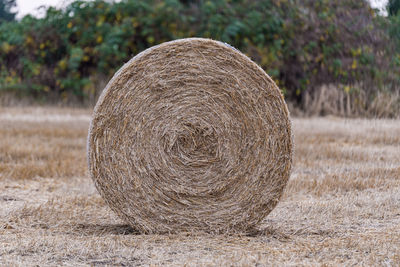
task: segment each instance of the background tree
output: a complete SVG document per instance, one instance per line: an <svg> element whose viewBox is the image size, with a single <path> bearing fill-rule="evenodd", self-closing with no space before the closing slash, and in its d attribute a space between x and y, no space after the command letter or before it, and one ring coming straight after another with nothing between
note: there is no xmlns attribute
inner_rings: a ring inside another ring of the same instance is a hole
<svg viewBox="0 0 400 267"><path fill-rule="evenodd" d="M400 0L389 0L387 5L387 9L388 13L390 16L394 16L397 15L400 9Z"/></svg>
<svg viewBox="0 0 400 267"><path fill-rule="evenodd" d="M245 53L271 75L282 90L287 100L303 110L313 110L311 103L332 103L326 110L336 107L343 114L353 114L370 110L378 106L388 107L385 100L380 100L382 104L375 104L381 98L396 104L393 110L400 110L400 61L400 16L382 16L371 8L368 1L352 0L331 1L327 0L212 0L123 0L116 2L101 0L87 1L75 0L61 10L50 6L41 19L28 15L20 20L0 24L0 91L12 91L29 95L50 101L57 100L76 102L94 101L116 70L132 57L150 46L174 39L197 36L215 39L228 43ZM8 12L15 4L15 0L0 0L4 7L6 2ZM321 99L327 95L332 95L332 100ZM328 84L330 89L328 93L322 94Z"/></svg>
<svg viewBox="0 0 400 267"><path fill-rule="evenodd" d="M15 17L16 13L12 12L12 8L16 7L16 0L0 0L0 23L3 21L11 21L15 19Z"/></svg>

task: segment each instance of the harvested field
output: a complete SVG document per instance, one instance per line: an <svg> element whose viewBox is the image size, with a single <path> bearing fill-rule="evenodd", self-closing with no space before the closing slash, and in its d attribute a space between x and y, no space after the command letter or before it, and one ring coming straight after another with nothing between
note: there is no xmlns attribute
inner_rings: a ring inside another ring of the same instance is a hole
<svg viewBox="0 0 400 267"><path fill-rule="evenodd" d="M141 235L123 223L105 204L95 189L87 173L86 154L86 139L91 111L81 110L46 108L0 108L0 265L41 266L93 266L116 265L126 266L145 265L267 265L271 264L286 265L377 265L400 266L400 120L377 120L326 118L294 119L295 151L293 172L281 202L263 222L259 230L248 236L211 235L204 233L185 233L170 235Z"/></svg>

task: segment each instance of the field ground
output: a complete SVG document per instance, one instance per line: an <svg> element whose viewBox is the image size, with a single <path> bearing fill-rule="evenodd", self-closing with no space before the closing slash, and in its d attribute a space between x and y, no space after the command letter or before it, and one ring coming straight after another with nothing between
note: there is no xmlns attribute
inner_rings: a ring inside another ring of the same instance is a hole
<svg viewBox="0 0 400 267"><path fill-rule="evenodd" d="M323 265L328 266L351 265L400 266L400 120L348 120L331 117L326 118L294 119L293 124L296 145L293 172L283 197L276 209L263 221L259 231L251 235L233 236L198 233L185 233L173 235L141 235L128 227L113 214L96 191L87 173L86 160L86 138L90 115L90 110L15 108L0 109L0 266L43 266L88 266L117 265L124 266L147 265L258 265Z"/></svg>

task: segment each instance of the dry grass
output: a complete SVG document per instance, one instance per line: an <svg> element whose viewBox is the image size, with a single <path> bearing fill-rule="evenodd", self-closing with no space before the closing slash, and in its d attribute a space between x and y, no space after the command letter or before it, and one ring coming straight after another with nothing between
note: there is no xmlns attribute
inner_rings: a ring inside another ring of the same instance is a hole
<svg viewBox="0 0 400 267"><path fill-rule="evenodd" d="M264 221L260 230L249 236L212 235L201 233L186 233L171 235L140 235L120 221L103 202L87 175L85 151L86 147L86 137L90 112L83 110L78 111L50 109L0 109L0 265L43 266L161 265L270 265L375 265L400 266L400 121L382 120L348 120L332 118L294 119L295 148L294 169L282 200L269 216Z"/></svg>

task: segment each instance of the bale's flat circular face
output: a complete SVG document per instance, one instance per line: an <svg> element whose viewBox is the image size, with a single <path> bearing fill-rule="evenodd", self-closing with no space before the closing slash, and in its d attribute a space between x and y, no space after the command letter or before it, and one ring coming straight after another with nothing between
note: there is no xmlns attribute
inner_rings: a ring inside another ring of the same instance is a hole
<svg viewBox="0 0 400 267"><path fill-rule="evenodd" d="M154 233L201 230L214 232L245 231L256 225L276 206L289 177L292 157L292 137L287 108L279 89L266 73L248 58L228 45L208 39L191 38L164 43L146 50L129 61L116 73L103 92L95 108L88 139L89 170L99 192L112 209L135 228L143 232Z"/></svg>

